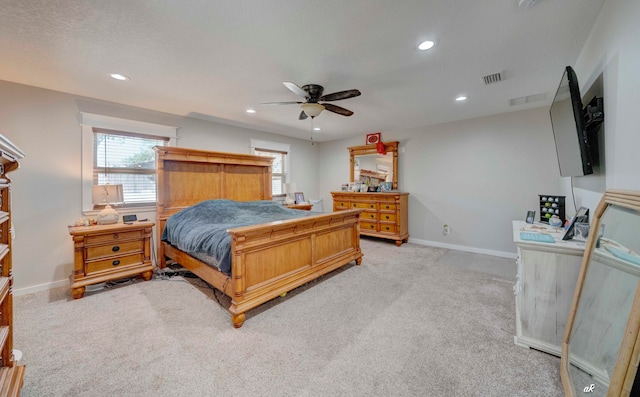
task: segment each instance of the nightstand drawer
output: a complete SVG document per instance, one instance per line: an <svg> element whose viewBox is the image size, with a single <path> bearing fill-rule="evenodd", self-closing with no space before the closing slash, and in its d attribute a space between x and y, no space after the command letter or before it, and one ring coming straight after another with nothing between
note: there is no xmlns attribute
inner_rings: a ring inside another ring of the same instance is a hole
<svg viewBox="0 0 640 397"><path fill-rule="evenodd" d="M381 204L380 202L380 209L383 210L396 210L396 204L390 204L382 202Z"/></svg>
<svg viewBox="0 0 640 397"><path fill-rule="evenodd" d="M142 255L143 254L139 253L130 255L117 257L113 257L109 259L99 261L87 262L86 265L86 273L89 274L102 271L109 270L126 266L136 264L142 263L143 259Z"/></svg>
<svg viewBox="0 0 640 397"><path fill-rule="evenodd" d="M119 243L115 242L113 244L101 246L89 247L86 249L87 255L86 259L88 260L104 256L126 254L130 252L141 252L143 248L143 243L142 239L137 241L132 241Z"/></svg>
<svg viewBox="0 0 640 397"><path fill-rule="evenodd" d="M138 229L140 230L111 233L110 234L90 235L86 237L86 244L108 244L115 243L119 241L127 240L142 239L143 235L142 230Z"/></svg>

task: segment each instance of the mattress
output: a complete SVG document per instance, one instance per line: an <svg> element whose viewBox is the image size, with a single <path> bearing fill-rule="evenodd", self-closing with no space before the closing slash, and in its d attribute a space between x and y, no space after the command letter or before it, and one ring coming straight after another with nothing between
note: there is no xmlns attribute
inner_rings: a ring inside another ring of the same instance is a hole
<svg viewBox="0 0 640 397"><path fill-rule="evenodd" d="M161 240L165 241L179 249L217 268L221 271L229 275L231 274L231 237L226 230L238 227L253 225L275 221L293 219L317 214L286 208L280 204L270 200L242 202L221 199L219 200L206 200L183 210L169 217L162 232Z"/></svg>

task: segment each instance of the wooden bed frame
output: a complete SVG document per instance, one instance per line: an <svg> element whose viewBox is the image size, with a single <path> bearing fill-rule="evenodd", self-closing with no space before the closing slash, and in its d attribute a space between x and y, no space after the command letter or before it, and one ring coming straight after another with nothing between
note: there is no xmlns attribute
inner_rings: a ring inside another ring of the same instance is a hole
<svg viewBox="0 0 640 397"><path fill-rule="evenodd" d="M359 235L359 220L361 210L351 210L310 216L293 220L279 221L231 229L232 249L231 277L221 272L160 239L167 218L179 211L204 200L224 198L239 201L270 200L272 183L271 158L251 155L204 151L191 149L161 146L156 148L157 182L157 267L165 268L167 257L178 263L231 298L229 310L234 327L238 328L243 325L247 311L353 261L360 266L362 259Z"/></svg>

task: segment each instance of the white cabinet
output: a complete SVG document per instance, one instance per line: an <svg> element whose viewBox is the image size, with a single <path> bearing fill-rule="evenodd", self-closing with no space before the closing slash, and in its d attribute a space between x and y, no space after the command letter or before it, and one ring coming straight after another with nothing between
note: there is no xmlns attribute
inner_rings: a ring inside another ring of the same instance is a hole
<svg viewBox="0 0 640 397"><path fill-rule="evenodd" d="M520 231L537 231L532 226L520 221L513 221L514 242L517 246L517 279L514 289L516 301L516 333L514 340L517 345L533 348L559 356L561 351L562 340L584 251L584 242L562 241L563 232L555 232L554 228L540 224L533 225L536 228L543 228L554 237L554 244L520 240Z"/></svg>

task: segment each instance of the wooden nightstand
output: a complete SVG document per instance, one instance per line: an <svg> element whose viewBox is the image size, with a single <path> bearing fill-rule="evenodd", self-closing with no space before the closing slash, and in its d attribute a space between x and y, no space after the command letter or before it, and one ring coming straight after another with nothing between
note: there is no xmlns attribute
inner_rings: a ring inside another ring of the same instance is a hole
<svg viewBox="0 0 640 397"><path fill-rule="evenodd" d="M151 250L150 245L153 223L145 221L128 224L121 223L110 225L82 226L69 226L69 232L72 236L74 241L74 271L70 278L71 282L71 292L74 299L78 299L83 297L87 285L99 283L140 274L145 281L151 280L154 268L150 256Z"/></svg>
<svg viewBox="0 0 640 397"><path fill-rule="evenodd" d="M312 209L313 205L314 204L306 203L299 203L301 204L296 204L286 205L288 208L301 210L305 210L309 211Z"/></svg>

